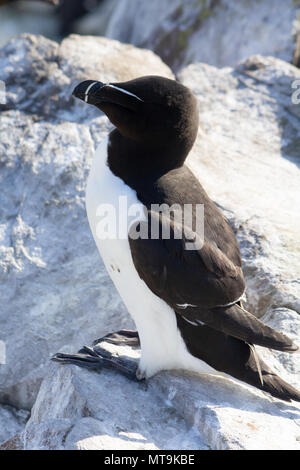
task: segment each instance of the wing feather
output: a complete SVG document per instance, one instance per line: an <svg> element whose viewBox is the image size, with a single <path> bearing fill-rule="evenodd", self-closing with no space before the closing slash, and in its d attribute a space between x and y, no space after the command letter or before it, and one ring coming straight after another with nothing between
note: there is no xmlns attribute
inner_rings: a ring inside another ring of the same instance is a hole
<svg viewBox="0 0 300 470"><path fill-rule="evenodd" d="M298 349L288 337L270 328L236 303L244 292L245 283L241 267L235 265L226 256L215 243L201 242L198 235L190 229L186 229L181 238L175 238L178 231L175 221L162 214L148 211L148 221L136 222L129 232L129 240L133 261L138 273L153 293L160 297L187 321L200 327L203 323L227 335L233 336L246 342L284 351L292 352ZM158 238L151 238L151 221L154 217L160 229ZM195 246L203 247L191 250L186 250L186 242L190 242L195 240ZM170 238L164 239L161 234L166 233L166 223L170 228ZM144 237L136 238L137 224ZM130 233L135 233L133 238Z"/></svg>

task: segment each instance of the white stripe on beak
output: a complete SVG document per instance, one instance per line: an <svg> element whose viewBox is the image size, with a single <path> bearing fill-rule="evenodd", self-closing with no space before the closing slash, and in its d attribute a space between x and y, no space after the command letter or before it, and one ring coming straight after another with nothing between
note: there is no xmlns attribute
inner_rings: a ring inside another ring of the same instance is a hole
<svg viewBox="0 0 300 470"><path fill-rule="evenodd" d="M97 83L99 82L94 81L96 82L92 82L88 87L85 92L85 96L84 100L87 104L88 102L88 94L91 88Z"/></svg>
<svg viewBox="0 0 300 470"><path fill-rule="evenodd" d="M118 90L119 91L123 92L124 93L134 97L139 100L143 102L145 100L143 100L136 95L128 91L111 84L107 83L109 84L105 84L105 86L108 86Z"/></svg>

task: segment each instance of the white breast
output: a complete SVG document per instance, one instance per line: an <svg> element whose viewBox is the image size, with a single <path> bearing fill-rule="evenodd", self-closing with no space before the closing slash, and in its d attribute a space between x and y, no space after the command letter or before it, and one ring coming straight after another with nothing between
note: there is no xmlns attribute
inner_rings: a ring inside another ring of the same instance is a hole
<svg viewBox="0 0 300 470"><path fill-rule="evenodd" d="M137 197L136 193L119 178L112 173L107 165L107 151L108 139L105 139L97 149L88 180L86 194L86 205L89 224L99 251L105 265L130 314L135 322L140 337L142 353L139 367L146 377L150 377L160 370L173 369L186 369L201 373L218 373L205 363L191 355L188 351L177 327L176 317L172 309L161 299L151 292L145 283L138 275L133 263L127 235L123 238L119 236L111 239L104 239L103 217L98 217L102 207L113 207L116 218L116 229L119 224L124 225L124 212L119 208L120 198L122 202L126 198L128 208L135 206L134 212L140 212L139 219L143 218L143 207ZM127 228L133 222L134 218L126 217ZM110 206L102 206L106 204Z"/></svg>

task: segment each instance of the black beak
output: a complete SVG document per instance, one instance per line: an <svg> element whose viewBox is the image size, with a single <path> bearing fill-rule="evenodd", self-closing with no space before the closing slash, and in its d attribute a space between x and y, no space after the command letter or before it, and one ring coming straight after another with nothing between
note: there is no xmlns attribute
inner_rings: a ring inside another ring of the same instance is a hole
<svg viewBox="0 0 300 470"><path fill-rule="evenodd" d="M86 80L77 85L73 91L72 95L90 104L94 104L93 99L93 95L94 97L97 93L105 84L101 82L97 81L90 80Z"/></svg>
<svg viewBox="0 0 300 470"><path fill-rule="evenodd" d="M114 84L108 83L106 84L98 81L86 80L76 86L73 92L74 96L89 104L94 105L105 112L105 109L102 109L104 105L111 104L117 105L132 111L136 111L140 106L143 100L128 90L120 86L124 84Z"/></svg>

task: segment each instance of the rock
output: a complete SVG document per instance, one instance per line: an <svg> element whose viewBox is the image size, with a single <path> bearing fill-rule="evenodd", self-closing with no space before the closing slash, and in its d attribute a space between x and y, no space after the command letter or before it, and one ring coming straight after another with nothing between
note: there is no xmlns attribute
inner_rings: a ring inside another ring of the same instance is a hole
<svg viewBox="0 0 300 470"><path fill-rule="evenodd" d="M15 437L18 433L22 432L29 417L29 412L24 410L19 410L12 408L14 407L6 406L1 405L0 408L0 450L6 441L15 439Z"/></svg>
<svg viewBox="0 0 300 470"><path fill-rule="evenodd" d="M231 65L254 54L271 55L291 62L293 58L297 31L300 26L296 23L299 4L293 0L272 0L271 5L268 0L257 0L250 2L245 1L239 2L232 0L154 0L148 3L141 0L105 0L99 7L97 11L84 18L78 23L77 31L84 34L101 34L115 39L151 49L161 56L163 60L175 70L179 70L182 66L199 61L220 67Z"/></svg>
<svg viewBox="0 0 300 470"><path fill-rule="evenodd" d="M43 382L29 421L26 426L24 434L24 445L26 450L84 450L124 450L187 449L200 450L209 449L220 450L233 449L238 450L249 449L300 449L300 407L274 399L253 388L224 377L204 375L198 376L181 371L175 372L162 372L150 380L147 387L142 383L133 382L111 370L104 370L98 373L73 366L51 365ZM138 359L138 352L128 347L116 347L103 342L101 346L116 354Z"/></svg>
<svg viewBox="0 0 300 470"><path fill-rule="evenodd" d="M54 15L55 9L53 5L45 3L42 1L39 2L26 0L22 1L7 1L7 5L4 5L5 1L1 0L0 31L0 47L10 40L16 35L25 32L35 34L42 34L52 39L53 38L58 37L58 22Z"/></svg>
<svg viewBox="0 0 300 470"><path fill-rule="evenodd" d="M24 450L23 439L22 434L17 434L15 435L6 441L2 444L0 444L0 450Z"/></svg>
<svg viewBox="0 0 300 470"><path fill-rule="evenodd" d="M107 132L107 119L96 110L70 97L73 86L81 80L94 77L105 82L125 80L150 73L172 77L169 68L150 51L145 51L103 38L70 36L59 45L42 37L24 35L10 41L0 52L1 79L6 83L6 104L1 105L0 152L2 188L0 210L0 276L1 280L0 339L6 350L6 364L0 363L0 402L28 409L33 405L49 357L59 349L76 349L96 336L100 337L114 328L130 326L131 322L102 264L89 229L85 209L85 184L95 146Z"/></svg>
<svg viewBox="0 0 300 470"><path fill-rule="evenodd" d="M53 364L49 369L47 376L43 382L36 402L32 410L32 414L24 433L25 449L81 449L132 450L177 449L206 448L199 435L187 426L186 422L172 406L167 405L163 399L146 389L145 384L132 382L124 377L111 371L105 371L98 373L80 369L75 366L62 367ZM139 356L138 352L128 347L117 348L107 343L100 345L112 352L124 354L136 360Z"/></svg>
<svg viewBox="0 0 300 470"><path fill-rule="evenodd" d="M260 356L264 358L274 371L296 388L300 390L300 363L299 354L293 355L273 350L267 350L261 347L257 347ZM299 313L286 308L274 308L267 311L262 318L262 321L278 331L283 331L299 345L300 331L300 320Z"/></svg>
<svg viewBox="0 0 300 470"><path fill-rule="evenodd" d="M242 251L244 272L246 276L248 308L259 317L269 310L285 307L300 314L300 245L299 241L300 217L296 203L300 188L299 130L300 106L292 103L292 82L300 78L300 71L292 65L271 57L253 56L234 68L219 69L201 63L188 66L179 75L179 79L195 93L198 98L200 113L200 127L197 141L188 160L190 165L212 198L223 207L235 229Z"/></svg>
<svg viewBox="0 0 300 470"><path fill-rule="evenodd" d="M296 35L296 40L293 59L293 64L298 67L300 68L300 14L298 11L297 19L295 27Z"/></svg>
<svg viewBox="0 0 300 470"><path fill-rule="evenodd" d="M200 127L197 141L189 158L189 165L198 176L213 199L223 207L234 228L241 247L247 288L247 308L272 327L289 335L299 346L300 310L300 252L299 237L300 221L299 212L295 204L300 185L299 135L299 106L292 103L292 83L300 77L299 70L283 61L269 57L253 56L233 68L220 69L204 64L190 65L179 74L179 79L197 95L200 109ZM299 448L300 436L295 424L299 426L299 405L292 413L282 427L282 422L274 411L262 405L262 416L255 415L231 409L225 411L217 409L215 414L221 422L221 434L230 431L229 447L234 448L242 443L246 449ZM292 355L257 347L259 353L275 372L294 386L300 389L300 354ZM220 443L216 441L213 445L219 447ZM216 429L212 423L207 427Z"/></svg>
<svg viewBox="0 0 300 470"><path fill-rule="evenodd" d="M154 0L147 2L140 0L103 0L95 10L95 1L83 2L82 10L91 9L90 14L82 16L75 25L75 32L86 35L105 36L138 46L151 49L176 71L186 65L199 61L220 67L231 65L253 54L271 55L290 62L298 63L299 50L297 14L300 6L298 0L271 0L236 1L232 0ZM0 45L4 44L15 35L24 31L36 34L42 34L54 40L59 39L61 29L67 31L74 26L65 24L61 11L55 16L55 9L51 6L42 3L24 1L12 6L1 7L0 30ZM77 15L78 10L75 4L73 8L73 17ZM64 9L69 9L72 2L68 0Z"/></svg>

